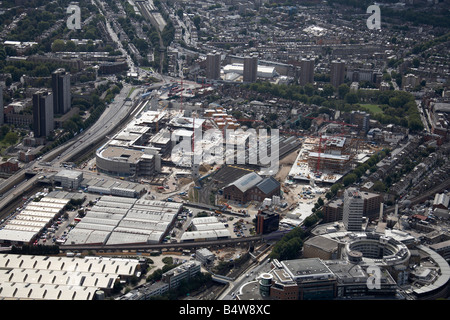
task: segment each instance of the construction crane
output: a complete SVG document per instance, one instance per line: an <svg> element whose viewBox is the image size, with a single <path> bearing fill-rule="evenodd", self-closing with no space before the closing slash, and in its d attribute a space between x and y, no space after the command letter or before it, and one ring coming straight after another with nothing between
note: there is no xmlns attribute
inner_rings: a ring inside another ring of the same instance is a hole
<svg viewBox="0 0 450 320"><path fill-rule="evenodd" d="M321 160L321 155L324 150L324 143L329 140L333 139L335 137L343 137L345 131L341 130L339 134L331 136L325 136L320 133L319 139L318 152L318 156L316 165L315 174L317 174L320 172ZM317 138L316 136L308 135L301 133L293 131L280 131L280 132L291 135L295 135L304 138L309 137L313 138ZM323 119L323 122L331 123L335 123L343 126L354 127L358 126L351 124L340 121L328 120ZM242 122L265 122L261 120L250 119L237 119L237 121ZM305 118L312 119L317 119L321 117L309 117L309 113L307 116L303 116ZM353 140L358 140L357 148L359 145L359 140L363 139L351 138ZM298 119L302 118L301 114Z"/></svg>

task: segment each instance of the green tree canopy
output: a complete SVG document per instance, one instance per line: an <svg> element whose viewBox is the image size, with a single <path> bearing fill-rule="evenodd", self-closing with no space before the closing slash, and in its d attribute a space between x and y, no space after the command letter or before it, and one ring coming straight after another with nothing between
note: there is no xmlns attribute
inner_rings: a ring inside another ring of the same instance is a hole
<svg viewBox="0 0 450 320"><path fill-rule="evenodd" d="M18 136L17 133L13 132L8 132L5 136L3 141L6 143L10 145L12 145L16 144L18 140Z"/></svg>
<svg viewBox="0 0 450 320"><path fill-rule="evenodd" d="M52 44L51 48L53 52L60 52L65 51L66 46L64 40L58 39L56 39Z"/></svg>
<svg viewBox="0 0 450 320"><path fill-rule="evenodd" d="M338 95L340 99L344 99L347 93L348 94L350 90L350 88L345 84L341 84L338 88Z"/></svg>

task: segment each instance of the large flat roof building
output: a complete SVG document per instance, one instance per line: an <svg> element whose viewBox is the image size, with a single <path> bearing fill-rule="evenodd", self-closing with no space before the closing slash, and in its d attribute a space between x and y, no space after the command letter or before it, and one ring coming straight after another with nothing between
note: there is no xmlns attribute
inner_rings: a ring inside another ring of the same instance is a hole
<svg viewBox="0 0 450 320"><path fill-rule="evenodd" d="M80 186L83 179L83 173L79 171L73 170L63 170L54 175L53 180L57 183L61 185L61 187L69 189L78 189Z"/></svg>
<svg viewBox="0 0 450 320"><path fill-rule="evenodd" d="M270 296L276 299L284 300L287 299L305 300L332 299L336 296L336 277L321 259L315 258L309 259L301 259L280 261L276 260L273 262L274 266L272 286L270 288Z"/></svg>
<svg viewBox="0 0 450 320"><path fill-rule="evenodd" d="M8 221L6 225L0 230L0 242L6 245L19 245L30 244L37 238L44 228L48 227L59 215L70 200L68 199L60 199L49 197L44 197L37 202L33 201L26 205L26 207L16 215L14 219Z"/></svg>
<svg viewBox="0 0 450 320"><path fill-rule="evenodd" d="M100 199L75 226L69 233L66 242L68 244L105 244L107 245L129 243L160 243L176 219L177 214L181 211L182 204L174 202L170 202L128 198L113 196L103 196Z"/></svg>
<svg viewBox="0 0 450 320"><path fill-rule="evenodd" d="M131 148L119 147L107 145L96 151L96 162L98 171L117 176L125 177L146 176L153 176L158 167L160 156L155 149L154 154L149 153L153 150L149 149L145 151Z"/></svg>
<svg viewBox="0 0 450 320"><path fill-rule="evenodd" d="M29 300L93 300L97 298L96 293L100 290L107 292L112 291L117 278L130 279L139 269L139 259L120 259L88 257L84 258L9 254L2 254L0 258L0 299Z"/></svg>
<svg viewBox="0 0 450 320"><path fill-rule="evenodd" d="M256 77L265 78L272 78L276 76L277 75L276 68L271 66L258 65L257 68L257 72ZM224 73L227 74L234 74L243 75L244 73L244 64L240 63L232 63L234 64L229 64L225 66L224 67Z"/></svg>

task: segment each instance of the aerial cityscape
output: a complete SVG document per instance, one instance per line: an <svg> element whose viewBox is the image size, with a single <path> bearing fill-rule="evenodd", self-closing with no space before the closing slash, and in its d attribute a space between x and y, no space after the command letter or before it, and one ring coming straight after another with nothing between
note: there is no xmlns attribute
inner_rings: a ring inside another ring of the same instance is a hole
<svg viewBox="0 0 450 320"><path fill-rule="evenodd" d="M181 315L217 316L219 310L206 307L206 301L229 303L247 301L252 304L228 304L219 312L223 315L275 315L270 302L289 300L396 300L446 300L450 299L450 0L441 0L179 0L0 0L0 200L0 300L178 300L187 304L174 311Z"/></svg>

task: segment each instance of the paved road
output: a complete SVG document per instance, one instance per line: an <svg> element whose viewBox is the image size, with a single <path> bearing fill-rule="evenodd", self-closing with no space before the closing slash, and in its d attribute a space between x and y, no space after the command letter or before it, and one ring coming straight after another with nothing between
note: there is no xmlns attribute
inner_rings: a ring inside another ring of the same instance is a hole
<svg viewBox="0 0 450 320"><path fill-rule="evenodd" d="M52 161L52 165L58 165L63 162L70 160L80 149L86 146L97 143L107 136L116 126L121 121L132 111L135 102L126 100L132 88L132 86L128 84L124 84L123 88L115 98L113 103L109 105L99 119L85 132L72 143L71 147L64 152L56 159ZM130 99L137 96L141 89L134 90Z"/></svg>
<svg viewBox="0 0 450 320"><path fill-rule="evenodd" d="M261 258L261 262L256 265L251 265L247 270L243 271L241 275L233 281L230 282L228 287L216 300L234 300L236 295L238 295L242 286L247 283L253 281L257 281L262 273L268 273L271 269L271 264L268 258L267 259L268 253Z"/></svg>
<svg viewBox="0 0 450 320"><path fill-rule="evenodd" d="M34 161L26 165L25 169L32 172L35 168L39 172L44 172L24 181L24 169L20 171L2 183L2 189L9 184L13 182L16 187L5 192L0 200L0 208L4 208L9 203L20 195L25 191L31 188L34 183L43 175L45 171L59 171L62 163L67 161L80 151L80 148L96 143L102 139L115 128L117 124L125 118L133 109L134 104L130 101L125 101L131 89L131 85L124 85L123 89L116 97L115 101L107 108L98 121L84 132L78 135L70 141L46 154L40 159ZM133 92L132 98L138 96L140 90L138 89ZM51 166L42 164L50 162Z"/></svg>

